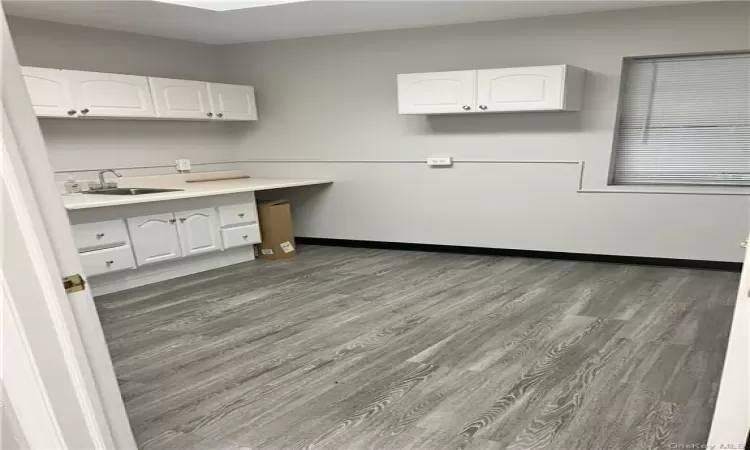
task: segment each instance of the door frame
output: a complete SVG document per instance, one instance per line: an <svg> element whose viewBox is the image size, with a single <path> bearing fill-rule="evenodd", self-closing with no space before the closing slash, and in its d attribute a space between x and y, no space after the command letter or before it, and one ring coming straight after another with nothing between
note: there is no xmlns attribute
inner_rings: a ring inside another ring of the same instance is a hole
<svg viewBox="0 0 750 450"><path fill-rule="evenodd" d="M23 78L4 12L0 3L0 18L2 29L2 94L4 159L10 161L4 167L4 176L12 174L17 185L14 203L28 213L29 219L25 224L30 242L40 250L35 262L45 269L48 283L42 286L56 301L47 301L47 311L53 323L59 344L63 350L66 365L75 388L81 412L84 416L95 448L112 448L133 450L137 448L124 406L112 363L90 289L68 294L64 292L61 280L62 275L83 273L79 256L74 243L70 223L60 198L37 117L34 112ZM20 317L21 324L28 330L33 330L34 322L28 317ZM65 424L64 417L56 417L58 423ZM56 374L40 373L43 379ZM74 412L74 405L67 405Z"/></svg>

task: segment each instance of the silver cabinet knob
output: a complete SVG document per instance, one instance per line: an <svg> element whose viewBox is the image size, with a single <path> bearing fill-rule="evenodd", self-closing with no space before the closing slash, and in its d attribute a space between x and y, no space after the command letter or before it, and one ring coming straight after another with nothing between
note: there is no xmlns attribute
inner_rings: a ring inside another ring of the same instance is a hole
<svg viewBox="0 0 750 450"><path fill-rule="evenodd" d="M109 266L113 264L114 262L113 260L109 260L104 263L108 266Z"/></svg>
<svg viewBox="0 0 750 450"><path fill-rule="evenodd" d="M472 108L471 107L467 105L463 105L465 106L462 106L462 109L466 111L468 111Z"/></svg>
<svg viewBox="0 0 750 450"><path fill-rule="evenodd" d="M90 112L91 111L87 108L85 108L81 110L81 112L82 114L86 114Z"/></svg>
<svg viewBox="0 0 750 450"><path fill-rule="evenodd" d="M208 117L212 117L213 115L214 114L210 112L206 114Z"/></svg>
<svg viewBox="0 0 750 450"><path fill-rule="evenodd" d="M238 213L238 217L242 218L246 215L244 213Z"/></svg>
<svg viewBox="0 0 750 450"><path fill-rule="evenodd" d="M249 236L247 235L243 235L242 238L246 240L247 240Z"/></svg>
<svg viewBox="0 0 750 450"><path fill-rule="evenodd" d="M186 218L181 218L179 219L181 223L184 223L186 220Z"/></svg>
<svg viewBox="0 0 750 450"><path fill-rule="evenodd" d="M222 113L218 113L217 116L218 117L220 118L224 116L224 114Z"/></svg>
<svg viewBox="0 0 750 450"><path fill-rule="evenodd" d="M169 223L173 224L176 223L176 219L171 219L170 218Z"/></svg>
<svg viewBox="0 0 750 450"><path fill-rule="evenodd" d="M487 110L489 108L485 105L480 105L479 108L483 110Z"/></svg>
<svg viewBox="0 0 750 450"><path fill-rule="evenodd" d="M97 239L100 239L104 237L106 235L103 233L97 233L96 236Z"/></svg>
<svg viewBox="0 0 750 450"><path fill-rule="evenodd" d="M77 112L76 110L72 109L70 110L68 110L67 113L69 116L72 116L76 114Z"/></svg>

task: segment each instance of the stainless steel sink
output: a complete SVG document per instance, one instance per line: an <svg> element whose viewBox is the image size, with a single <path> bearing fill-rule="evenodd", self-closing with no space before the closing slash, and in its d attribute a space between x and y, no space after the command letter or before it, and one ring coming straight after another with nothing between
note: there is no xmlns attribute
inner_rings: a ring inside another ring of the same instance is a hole
<svg viewBox="0 0 750 450"><path fill-rule="evenodd" d="M84 191L85 194L108 195L138 195L170 192L183 191L183 189L171 189L149 188L106 188L104 189L99 189Z"/></svg>

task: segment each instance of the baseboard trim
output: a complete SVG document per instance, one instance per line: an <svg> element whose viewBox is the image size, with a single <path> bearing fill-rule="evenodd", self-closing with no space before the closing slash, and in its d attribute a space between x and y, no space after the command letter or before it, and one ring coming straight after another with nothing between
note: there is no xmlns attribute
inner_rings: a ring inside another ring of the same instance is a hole
<svg viewBox="0 0 750 450"><path fill-rule="evenodd" d="M295 237L296 243L301 244L362 248L453 253L522 257L612 263L690 268L739 272L743 268L741 263L732 262L697 260L627 256L590 254L528 250L507 249L446 245L374 241L302 237Z"/></svg>

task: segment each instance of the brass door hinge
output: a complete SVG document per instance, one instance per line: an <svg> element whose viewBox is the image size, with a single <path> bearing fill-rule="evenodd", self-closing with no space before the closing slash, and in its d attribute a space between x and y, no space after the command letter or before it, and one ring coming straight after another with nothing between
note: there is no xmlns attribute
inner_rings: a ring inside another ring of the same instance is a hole
<svg viewBox="0 0 750 450"><path fill-rule="evenodd" d="M66 293L73 293L85 290L86 286L86 283L83 277L79 274L76 274L64 277L63 278L63 285Z"/></svg>

